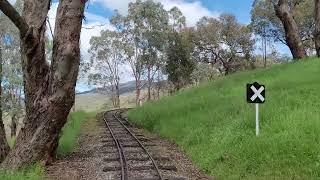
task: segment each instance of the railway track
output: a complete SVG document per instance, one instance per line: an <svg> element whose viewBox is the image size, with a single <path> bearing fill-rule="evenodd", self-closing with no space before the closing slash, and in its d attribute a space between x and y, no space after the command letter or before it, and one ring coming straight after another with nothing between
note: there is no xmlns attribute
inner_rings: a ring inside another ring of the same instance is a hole
<svg viewBox="0 0 320 180"><path fill-rule="evenodd" d="M172 176L173 172L169 172L169 176L164 172L172 171L176 171L176 168L174 166L170 166L160 165L160 160L170 160L169 158L163 157L153 157L153 153L151 152L150 147L157 145L151 143L148 139L144 137L140 134L135 133L132 129L131 125L124 119L120 115L122 110L116 110L103 113L103 119L107 129L107 136L108 138L104 140L105 146L109 147L109 151L105 152L110 155L103 160L110 164L104 168L104 172L114 172L116 179L127 180L173 180L183 180L187 178Z"/></svg>

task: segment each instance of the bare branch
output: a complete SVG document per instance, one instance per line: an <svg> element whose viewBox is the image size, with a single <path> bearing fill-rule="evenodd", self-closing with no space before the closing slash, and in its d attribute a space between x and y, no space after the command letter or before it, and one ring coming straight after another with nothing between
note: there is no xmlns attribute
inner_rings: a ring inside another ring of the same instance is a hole
<svg viewBox="0 0 320 180"><path fill-rule="evenodd" d="M93 29L97 27L102 27L108 25L106 24L100 24L98 25L94 25L90 27L86 27L84 26L81 28L86 29Z"/></svg>
<svg viewBox="0 0 320 180"><path fill-rule="evenodd" d="M47 16L47 21L50 31L52 38L54 38L54 37L51 24L50 23L49 18Z"/></svg>
<svg viewBox="0 0 320 180"><path fill-rule="evenodd" d="M0 0L0 10L14 23L19 30L20 31L20 35L23 37L25 36L29 28L28 24L26 22L15 9L7 0Z"/></svg>

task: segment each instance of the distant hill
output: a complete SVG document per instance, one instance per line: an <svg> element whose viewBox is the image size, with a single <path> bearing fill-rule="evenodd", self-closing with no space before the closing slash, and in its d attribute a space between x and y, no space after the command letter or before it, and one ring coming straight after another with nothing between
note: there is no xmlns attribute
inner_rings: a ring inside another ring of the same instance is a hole
<svg viewBox="0 0 320 180"><path fill-rule="evenodd" d="M135 91L135 81L128 81L130 82L122 83L120 85L120 93L121 95ZM78 93L77 93L78 95L83 94L88 94L92 93L97 94L104 94L108 92L110 88L111 87L108 87L104 88L95 88L91 90ZM142 84L146 83L148 81L142 81Z"/></svg>

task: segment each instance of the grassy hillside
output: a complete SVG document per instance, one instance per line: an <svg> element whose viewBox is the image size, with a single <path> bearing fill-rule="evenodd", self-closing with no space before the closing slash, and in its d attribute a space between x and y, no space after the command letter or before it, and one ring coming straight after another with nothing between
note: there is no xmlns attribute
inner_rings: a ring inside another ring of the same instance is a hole
<svg viewBox="0 0 320 180"><path fill-rule="evenodd" d="M142 107L131 111L128 116L131 121L175 142L186 152L195 163L209 174L224 179L320 179L320 60L316 59L296 63L281 65L264 70L238 73L198 87L185 90L172 97L165 98L157 102L146 104ZM245 87L246 83L256 81L266 85L266 103L260 106L261 118L261 137L255 137L255 116L254 105L246 103Z"/></svg>

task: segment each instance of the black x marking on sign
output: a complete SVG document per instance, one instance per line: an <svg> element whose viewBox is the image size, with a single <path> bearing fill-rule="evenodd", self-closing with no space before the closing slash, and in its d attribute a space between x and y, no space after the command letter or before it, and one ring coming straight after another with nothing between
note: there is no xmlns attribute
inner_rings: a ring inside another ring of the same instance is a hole
<svg viewBox="0 0 320 180"><path fill-rule="evenodd" d="M265 102L265 86L260 84L256 82L252 83L254 84L247 84L247 102L250 103L256 103L260 104Z"/></svg>

